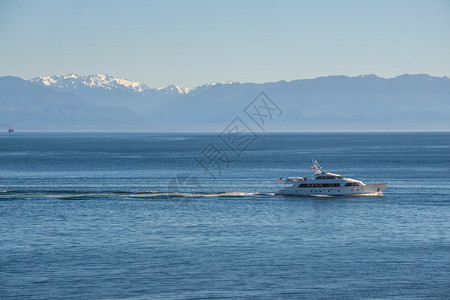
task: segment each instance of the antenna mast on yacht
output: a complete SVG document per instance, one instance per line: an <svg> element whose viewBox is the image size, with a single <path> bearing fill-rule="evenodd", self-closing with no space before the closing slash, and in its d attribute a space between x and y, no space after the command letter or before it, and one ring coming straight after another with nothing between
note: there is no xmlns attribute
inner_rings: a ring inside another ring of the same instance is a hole
<svg viewBox="0 0 450 300"><path fill-rule="evenodd" d="M322 168L318 162L316 160L312 159L312 162L313 166L312 164L311 170L314 170L314 174L321 174L322 172L321 170Z"/></svg>

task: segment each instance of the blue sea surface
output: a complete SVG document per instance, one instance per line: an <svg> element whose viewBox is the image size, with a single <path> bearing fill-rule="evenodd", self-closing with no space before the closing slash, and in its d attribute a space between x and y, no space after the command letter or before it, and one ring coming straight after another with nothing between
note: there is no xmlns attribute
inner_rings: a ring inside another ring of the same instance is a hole
<svg viewBox="0 0 450 300"><path fill-rule="evenodd" d="M214 133L1 133L0 141L0 299L232 299L367 298L450 299L450 133L258 133L256 139L239 151L234 151ZM314 157L326 170L369 183L391 182L382 196L284 197L274 193L285 185L276 180L290 176L311 176L310 165Z"/></svg>

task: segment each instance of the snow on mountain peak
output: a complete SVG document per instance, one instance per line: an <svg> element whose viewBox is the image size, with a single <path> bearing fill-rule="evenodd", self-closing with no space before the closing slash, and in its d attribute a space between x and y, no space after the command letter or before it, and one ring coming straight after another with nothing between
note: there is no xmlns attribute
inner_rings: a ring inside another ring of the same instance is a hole
<svg viewBox="0 0 450 300"><path fill-rule="evenodd" d="M66 76L64 75L59 75L33 78L28 81L30 81L45 86L64 89L77 89L89 87L90 88L97 88L109 90L126 90L138 93L147 91L148 93L156 92L160 94L171 95L180 95L187 94L195 90L200 87L190 88L183 88L174 84L168 85L170 86L152 89L142 83L128 80L123 78L118 78L108 75L98 73L94 75L79 75L75 73L71 73ZM205 87L220 85L233 84L234 82L230 81L218 82L211 82L207 84L200 86Z"/></svg>
<svg viewBox="0 0 450 300"><path fill-rule="evenodd" d="M144 84L137 82L130 81L126 79L120 78L116 78L110 75L98 74L92 75L80 76L74 73L72 73L66 76L62 75L49 76L43 77L38 77L30 79L31 82L34 82L45 86L49 86L61 88L70 88L77 89L81 87L101 88L108 89L129 89L135 92L141 92L149 88Z"/></svg>
<svg viewBox="0 0 450 300"><path fill-rule="evenodd" d="M156 89L157 91L166 93L167 94L188 94L191 89L192 88L182 88L174 84L172 84L166 87L161 87Z"/></svg>
<svg viewBox="0 0 450 300"><path fill-rule="evenodd" d="M221 85L233 84L234 82L230 80L226 81L220 82L212 82L208 84L210 85L214 85L223 84Z"/></svg>

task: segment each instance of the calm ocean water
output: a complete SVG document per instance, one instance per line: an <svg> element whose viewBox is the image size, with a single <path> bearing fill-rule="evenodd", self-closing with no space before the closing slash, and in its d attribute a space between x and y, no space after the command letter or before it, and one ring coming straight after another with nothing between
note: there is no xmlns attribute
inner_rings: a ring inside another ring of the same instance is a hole
<svg viewBox="0 0 450 300"><path fill-rule="evenodd" d="M18 133L0 135L0 299L122 299L303 298L431 298L450 299L450 133L372 133L262 134L238 156L219 139L217 134L77 133ZM317 159L324 169L369 183L390 182L383 195L375 197L281 197L272 194L283 186L276 180L281 177L310 175L311 158ZM200 165L206 161L213 166L208 172Z"/></svg>

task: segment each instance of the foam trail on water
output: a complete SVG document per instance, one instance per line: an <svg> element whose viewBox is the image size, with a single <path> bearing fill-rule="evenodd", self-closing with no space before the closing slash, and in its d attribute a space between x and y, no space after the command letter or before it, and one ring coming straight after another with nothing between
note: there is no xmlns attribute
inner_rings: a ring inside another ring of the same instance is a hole
<svg viewBox="0 0 450 300"><path fill-rule="evenodd" d="M82 191L60 191L62 190L54 191L22 191L4 190L0 192L0 198L17 199L43 198L52 199L75 199L79 198L88 199L127 198L175 198L179 197L184 198L188 197L193 198L207 198L238 197L269 197L275 195L272 193L244 192L190 192L160 192L151 190L147 191L133 192L125 192L121 191L117 192L104 192Z"/></svg>
<svg viewBox="0 0 450 300"><path fill-rule="evenodd" d="M196 193L174 192L164 192L148 191L145 191L132 194L121 195L121 197L133 197L137 198L154 197L185 197L204 198L219 197L217 198L226 197L253 197L251 196L262 197L273 196L273 193L268 193L246 192L224 192L214 193L202 192Z"/></svg>

